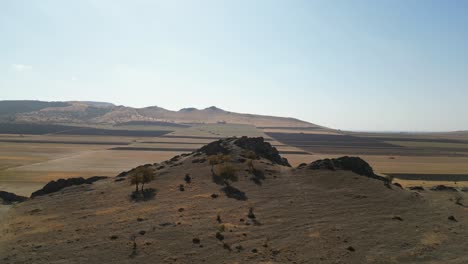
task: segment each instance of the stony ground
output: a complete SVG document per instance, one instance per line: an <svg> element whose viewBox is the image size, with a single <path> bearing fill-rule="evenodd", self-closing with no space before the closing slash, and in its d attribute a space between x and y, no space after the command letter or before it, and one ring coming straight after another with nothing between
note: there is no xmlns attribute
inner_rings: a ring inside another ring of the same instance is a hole
<svg viewBox="0 0 468 264"><path fill-rule="evenodd" d="M157 178L146 187L157 189L155 199L139 202L130 201L129 196L134 189L126 178L117 182L112 178L85 185L70 187L54 194L38 197L13 207L5 217L0 228L0 263L9 263L468 263L468 229L468 210L462 201L468 197L462 192L411 191L398 188L387 189L381 181L357 175L348 171L336 171L297 169L272 164L267 160L255 160L254 165L257 170L264 172L265 180L256 185L250 178L246 163L234 161L240 180L232 185L246 193L247 200L238 200L227 197L213 181L208 162L192 163L203 156L182 158L157 170ZM188 172L192 183L185 183L184 178ZM248 213L252 207L253 215Z"/></svg>

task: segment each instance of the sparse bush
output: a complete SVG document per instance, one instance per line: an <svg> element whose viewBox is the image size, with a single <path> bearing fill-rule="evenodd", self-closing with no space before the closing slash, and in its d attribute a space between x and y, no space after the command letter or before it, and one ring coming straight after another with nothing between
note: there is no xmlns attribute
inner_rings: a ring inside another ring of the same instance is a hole
<svg viewBox="0 0 468 264"><path fill-rule="evenodd" d="M217 155L213 155L208 157L209 164L211 165L211 170L213 174L214 172L214 166L220 164L231 161L231 156L229 155L227 155L219 153Z"/></svg>
<svg viewBox="0 0 468 264"><path fill-rule="evenodd" d="M384 177L384 184L387 188L392 189L391 185L393 181L394 177L395 176L390 175L386 175L388 176Z"/></svg>
<svg viewBox="0 0 468 264"><path fill-rule="evenodd" d="M254 171L254 166L252 158L251 160L250 158L247 162L248 169L250 173L253 173Z"/></svg>
<svg viewBox="0 0 468 264"><path fill-rule="evenodd" d="M222 233L223 232L225 232L225 226L226 225L222 224L218 226L218 231Z"/></svg>
<svg viewBox="0 0 468 264"><path fill-rule="evenodd" d="M253 151L249 150L250 151L245 151L243 154L243 155L245 158L253 160L258 158L257 154Z"/></svg>
<svg viewBox="0 0 468 264"><path fill-rule="evenodd" d="M191 183L191 178L189 174L186 174L184 178L184 180L187 184Z"/></svg>
<svg viewBox="0 0 468 264"><path fill-rule="evenodd" d="M253 207L249 208L249 211L247 217L251 219L255 219L256 217L254 213L253 212L253 208L251 208Z"/></svg>

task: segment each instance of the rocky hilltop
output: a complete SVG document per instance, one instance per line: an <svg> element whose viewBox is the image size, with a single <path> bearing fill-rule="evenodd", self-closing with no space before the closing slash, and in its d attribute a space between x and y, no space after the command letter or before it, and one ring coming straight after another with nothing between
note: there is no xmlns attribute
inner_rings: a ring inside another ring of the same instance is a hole
<svg viewBox="0 0 468 264"><path fill-rule="evenodd" d="M224 139L209 144L193 152L177 156L165 162L143 165L114 177L91 182L81 179L48 185L62 187L17 204L9 211L0 228L0 263L468 263L467 247L468 223L465 194L456 190L404 190L374 176L372 169L366 162L356 157L319 161L293 168L278 154L276 149L262 139L245 137Z"/></svg>

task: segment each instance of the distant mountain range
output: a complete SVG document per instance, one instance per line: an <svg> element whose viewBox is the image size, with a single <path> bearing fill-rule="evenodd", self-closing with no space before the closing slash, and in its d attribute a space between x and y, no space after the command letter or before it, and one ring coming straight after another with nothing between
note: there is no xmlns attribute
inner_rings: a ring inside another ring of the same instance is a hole
<svg viewBox="0 0 468 264"><path fill-rule="evenodd" d="M154 123L157 124L169 123L178 124L206 124L221 123L244 124L254 125L258 127L318 127L317 125L296 119L292 118L236 113L223 110L214 106L203 109L189 108L184 108L178 111L173 111L155 106L140 108L136 108L124 106L118 106L110 103L102 102L79 101L57 102L52 102L25 100L19 100L15 101L0 101L0 121L4 122L25 123L62 123L85 124L110 124L114 125L125 124L138 124L142 125Z"/></svg>

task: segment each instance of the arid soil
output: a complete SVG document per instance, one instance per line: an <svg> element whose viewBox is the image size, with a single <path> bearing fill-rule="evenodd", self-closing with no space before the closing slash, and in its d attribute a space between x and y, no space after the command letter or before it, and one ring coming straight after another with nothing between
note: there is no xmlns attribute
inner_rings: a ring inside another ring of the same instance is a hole
<svg viewBox="0 0 468 264"><path fill-rule="evenodd" d="M244 149L229 143L231 161L225 161L236 168L238 180L230 185L245 194L244 200L229 198L213 180L211 169L205 153L195 154L148 166L156 168L156 179L145 186L156 190L155 198L145 201L132 201L130 196L135 187L130 185L129 176L105 179L94 183L69 187L55 193L35 198L13 206L0 221L0 263L7 263L468 263L467 194L459 191L412 191L395 186L385 187L383 181L342 170L312 170L305 167L300 169L275 164L266 156L253 162L256 176L249 172L248 163L242 160Z"/></svg>

